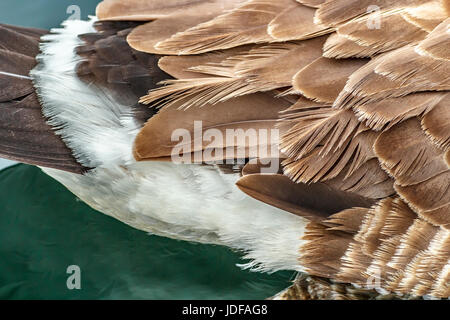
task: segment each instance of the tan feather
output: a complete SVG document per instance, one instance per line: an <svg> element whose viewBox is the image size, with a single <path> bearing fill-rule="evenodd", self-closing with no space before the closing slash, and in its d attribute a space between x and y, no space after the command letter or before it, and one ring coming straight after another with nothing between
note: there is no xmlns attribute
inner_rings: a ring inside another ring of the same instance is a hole
<svg viewBox="0 0 450 320"><path fill-rule="evenodd" d="M450 2L447 0L441 0L442 5L446 12L449 17L450 15Z"/></svg>
<svg viewBox="0 0 450 320"><path fill-rule="evenodd" d="M395 200L392 198L388 198L381 201L381 203L371 210L370 214L366 216L360 229L358 233L355 235L354 240L360 243L360 249L364 255L373 258L374 254L377 249L382 243L382 241L386 236L381 232L386 223L386 221L393 208Z"/></svg>
<svg viewBox="0 0 450 320"><path fill-rule="evenodd" d="M408 46L407 48L399 50L389 57L381 64L376 68L376 72L384 75L394 80L401 81L406 84L415 85L417 91L442 90L450 90L450 80L448 77L450 70L450 61L439 60L428 56L418 55L414 49ZM439 43L443 46L446 43Z"/></svg>
<svg viewBox="0 0 450 320"><path fill-rule="evenodd" d="M101 20L113 20L136 21L146 21L184 14L189 15L189 13L198 12L202 12L202 13L214 11L219 13L226 9L229 3L238 2L244 2L237 0L229 0L225 1L221 0L198 0L194 1L188 0L127 0L104 0L97 6L96 15Z"/></svg>
<svg viewBox="0 0 450 320"><path fill-rule="evenodd" d="M388 273L389 277L386 288L392 291L396 291L400 283L405 276L407 276L406 270L409 264L413 262L415 257L421 252L427 249L427 248L439 229L424 221L419 219L414 219L412 224L402 236L399 244L387 265L390 269Z"/></svg>
<svg viewBox="0 0 450 320"><path fill-rule="evenodd" d="M448 181L450 181L450 170L447 170L419 184L405 186L395 185L395 188L398 193L421 217L437 226L443 226L448 229L450 229L450 213L448 205L450 201L450 193ZM436 214L437 210L442 208L446 208L440 211L441 214Z"/></svg>
<svg viewBox="0 0 450 320"><path fill-rule="evenodd" d="M433 224L434 225L440 225L447 229L450 229L449 226L448 221L449 221L448 217L450 210L450 203L448 203L438 208L422 211L421 215L425 220Z"/></svg>
<svg viewBox="0 0 450 320"><path fill-rule="evenodd" d="M405 203L398 198L395 198L391 203L389 214L386 215L384 224L380 230L380 234L383 238L379 246L372 254L373 258L372 262L365 272L367 274L378 275L386 286L388 281L397 271L388 265L392 258L396 253L401 244L402 236L407 233L408 230L414 222L416 215Z"/></svg>
<svg viewBox="0 0 450 320"><path fill-rule="evenodd" d="M392 295L384 295L379 293L373 289L365 289L357 288L350 284L338 283L328 279L307 275L303 273L299 273L295 280L293 285L276 295L271 299L278 300L360 300L371 300L404 299L409 299L409 297Z"/></svg>
<svg viewBox="0 0 450 320"><path fill-rule="evenodd" d="M355 283L365 288L373 284L373 280L378 280L377 286L400 294L409 293L421 296L434 293L437 297L446 297L435 293L444 291L445 286L436 290L440 283L439 279L446 268L450 254L447 243L449 239L450 231L437 228L419 219L415 219L415 216L407 206L397 199L387 199L382 201L366 215L359 231L349 245L345 255L341 258L342 264L338 273L334 278L338 281ZM324 236L328 237L329 229Z"/></svg>
<svg viewBox="0 0 450 320"><path fill-rule="evenodd" d="M405 271L405 276L399 284L397 290L412 292L421 296L429 293L440 273L448 262L449 254L448 246L450 243L450 232L447 230L440 229L430 243L427 249L419 253L407 267Z"/></svg>
<svg viewBox="0 0 450 320"><path fill-rule="evenodd" d="M450 94L447 94L445 98L436 106L422 118L422 127L427 135L431 138L431 140L444 150L450 149Z"/></svg>
<svg viewBox="0 0 450 320"><path fill-rule="evenodd" d="M290 107L283 111L281 117L284 119L293 119L298 118L297 112L302 110L311 109L326 108L324 107L330 108L331 106L326 104L313 101L302 96L300 96ZM290 125L288 121L284 122L281 122L280 125Z"/></svg>
<svg viewBox="0 0 450 320"><path fill-rule="evenodd" d="M180 54L196 54L216 50L225 49L251 43L271 42L273 39L267 32L267 27L270 22L288 6L292 4L292 0L280 0L276 2L268 0L250 0L239 7L214 19L177 34L168 39L157 44L156 47L159 51Z"/></svg>
<svg viewBox="0 0 450 320"><path fill-rule="evenodd" d="M140 102L148 104L157 101L164 106L184 100L183 109L196 104L215 104L236 97L260 91L269 91L279 88L291 86L292 78L296 72L320 56L324 38L317 38L296 43L273 44L253 49L244 54L231 57L218 64L208 64L191 68L190 70L215 76L193 79L170 80L165 82L166 86L150 91L148 95L142 98Z"/></svg>
<svg viewBox="0 0 450 320"><path fill-rule="evenodd" d="M334 59L359 58L365 58L373 56L377 51L373 48L369 46L365 46L358 43L344 36L337 33L332 33L328 38L324 46L324 51L323 56L327 58Z"/></svg>
<svg viewBox="0 0 450 320"><path fill-rule="evenodd" d="M351 208L353 209L348 209L332 215L322 222L324 224L328 226L328 230L333 231L340 231L356 235L360 229L363 222L365 218L367 211L365 208Z"/></svg>
<svg viewBox="0 0 450 320"><path fill-rule="evenodd" d="M343 191L351 192L367 198L376 199L382 199L394 195L395 191L393 186L394 182L380 166L377 159L370 159L363 163L356 169L352 172L347 166L337 177L325 182L326 184Z"/></svg>
<svg viewBox="0 0 450 320"><path fill-rule="evenodd" d="M205 74L191 69L209 64L218 64L231 57L245 54L254 47L250 45L248 46L243 46L235 48L198 55L182 56L165 56L160 59L158 65L163 71L178 79L191 79L205 77Z"/></svg>
<svg viewBox="0 0 450 320"><path fill-rule="evenodd" d="M302 110L296 113L297 118L288 120L292 125L288 132L282 136L281 150L295 160L301 158L305 155L311 152L318 146L322 144L324 146L321 154L325 155L342 147L347 140L354 134L359 126L357 119L351 111L326 108L322 108L315 110Z"/></svg>
<svg viewBox="0 0 450 320"><path fill-rule="evenodd" d="M447 94L438 92L425 92L423 93L414 93L403 97L389 98L375 102L359 105L354 107L355 112L360 121L364 122L367 126L374 130L386 130L399 123L413 117L426 114L442 101Z"/></svg>
<svg viewBox="0 0 450 320"><path fill-rule="evenodd" d="M313 62L309 65L298 72L293 79L293 86L295 91L312 100L330 104L332 104L344 87L350 75L368 62L364 59L352 59L338 60L321 57Z"/></svg>
<svg viewBox="0 0 450 320"><path fill-rule="evenodd" d="M360 167L375 156L371 148L378 134L370 131L364 131L363 127L355 127L353 131L343 132L339 134L339 129L336 127L331 135L327 136L326 131L322 132L318 128L317 133L309 132L314 134L310 137L308 143L318 143L312 152L305 152L305 155L297 156L306 150L299 150L296 157L291 157L283 161L284 173L295 181L308 182L312 181L316 182L329 180L341 176L343 181L347 183L345 188L350 188L357 193L364 194L369 191L366 184L377 175L372 172L373 176L366 170ZM382 194L387 193L389 196L392 192L392 183L384 183L384 180L379 180L375 188L379 187L380 189L372 190L373 194L367 196L376 198ZM341 135L347 137L346 140L341 140L336 147L337 142L333 142L334 137L338 137ZM326 138L323 143L312 139L319 139L324 133ZM353 181L358 175L361 180ZM379 171L382 177L386 178L383 172ZM342 125L346 127L352 128L352 125Z"/></svg>
<svg viewBox="0 0 450 320"><path fill-rule="evenodd" d="M449 170L444 160L443 151L436 147L427 137L421 127L418 119L414 118L404 122L381 134L375 143L374 149L383 167L395 178L398 185L405 186L420 183Z"/></svg>
<svg viewBox="0 0 450 320"><path fill-rule="evenodd" d="M203 138L204 131L210 129L219 130L226 138L225 129L254 129L257 133L260 128L270 130L275 128L279 112L290 104L282 99L276 99L268 94L259 93L253 95L249 95L216 105L213 113L208 105L193 107L186 111L180 110L175 106L165 108L159 113L150 119L136 137L134 148L134 153L137 160L171 156L175 145L179 145L180 141L172 141L172 132L177 129L184 129L188 131L192 140L185 141L187 152L201 151L208 147L222 148L239 146L243 142L248 148L252 142L242 141L194 141L195 134L194 129L194 121L202 121L202 131L199 138ZM268 143L273 140L264 140L258 139L257 145Z"/></svg>
<svg viewBox="0 0 450 320"><path fill-rule="evenodd" d="M379 10L385 10L397 8L404 6L415 6L422 4L424 0L398 0L394 1L390 0L379 0L375 3L371 0L328 0L323 4L322 4L316 13L316 22L327 25L334 26L351 19L371 12L376 9Z"/></svg>
<svg viewBox="0 0 450 320"><path fill-rule="evenodd" d="M144 52L154 54L171 54L172 52L160 50L156 48L156 44L169 38L173 35L183 31L202 22L207 21L212 17L209 16L191 14L193 15L186 15L181 19L177 16L171 16L147 23L137 27L127 36L127 41L133 49Z"/></svg>
<svg viewBox="0 0 450 320"><path fill-rule="evenodd" d="M167 54L176 53L166 50L159 50L156 46L158 43L167 39L178 33L186 30L197 25L208 21L216 17L225 11L235 8L246 0L236 0L226 1L218 0L208 1L200 0L200 1L180 3L167 7L163 1L157 1L159 5L167 9L167 14L159 17L155 16L157 20L137 27L128 35L127 40L131 47L139 51L157 54ZM152 10L150 8L150 12L157 12ZM143 19L147 21L152 19ZM129 20L125 15L126 20Z"/></svg>
<svg viewBox="0 0 450 320"><path fill-rule="evenodd" d="M450 19L448 19L442 23L423 41L419 45L417 49L423 54L427 55L431 55L433 58L440 59L450 60L450 41L449 37Z"/></svg>
<svg viewBox="0 0 450 320"><path fill-rule="evenodd" d="M428 32L432 32L436 27L448 17L442 4L440 0L435 0L433 1L427 1L417 6L409 8L406 8L402 15L407 21Z"/></svg>
<svg viewBox="0 0 450 320"><path fill-rule="evenodd" d="M321 4L325 2L327 0L295 0L298 2L306 6L308 6L314 8L319 8Z"/></svg>
<svg viewBox="0 0 450 320"><path fill-rule="evenodd" d="M302 254L300 261L311 274L326 276L339 281L355 283L366 287L369 276L364 272L369 265L381 239L388 237L383 231L387 229L388 221L390 227L399 229L399 227L390 223L398 220L392 220L390 216L402 216L402 224L408 224L415 216L406 205L400 208L396 199L387 198L381 201L371 209L363 208L353 208L331 216L321 223L322 227L316 223L311 223L304 239L309 240L301 249ZM332 243L333 253L329 252L325 248L327 243ZM340 246L335 245L340 242Z"/></svg>
<svg viewBox="0 0 450 320"><path fill-rule="evenodd" d="M362 46L371 48L371 55L384 52L423 40L428 33L408 22L401 16L401 10L389 10L391 11L375 12L360 18L352 20L338 27L337 31L339 35L343 36L353 41ZM379 19L380 23L379 27L372 24L371 21L377 21L374 19Z"/></svg>
<svg viewBox="0 0 450 320"><path fill-rule="evenodd" d="M279 41L300 40L320 36L333 31L326 27L314 23L314 19L315 9L305 6L293 3L268 24L268 34Z"/></svg>
<svg viewBox="0 0 450 320"><path fill-rule="evenodd" d="M414 48L408 46L376 58L354 73L349 79L346 86L335 102L335 106L341 108L347 108L378 101L388 98L395 97L402 97L414 92L433 91L444 91L450 89L450 80L447 76L450 72L450 63L446 61L436 59L418 54Z"/></svg>
<svg viewBox="0 0 450 320"><path fill-rule="evenodd" d="M384 179L388 178L379 170L370 172L363 165L375 156L372 150L373 144L378 134L368 131L363 131L348 137L342 146L330 153L324 154L323 150L323 146L318 147L311 153L299 159L287 158L283 163L285 174L295 181L310 182L326 181L340 176L344 182L349 184L347 187L360 194L364 194L366 188L371 179L377 179L377 172L381 174L382 179L377 181L379 189L373 190L373 194L368 196L377 198L377 195L387 192L388 194L392 194L392 183L388 181L384 184ZM353 180L359 176L361 181ZM329 182L335 184L335 180Z"/></svg>

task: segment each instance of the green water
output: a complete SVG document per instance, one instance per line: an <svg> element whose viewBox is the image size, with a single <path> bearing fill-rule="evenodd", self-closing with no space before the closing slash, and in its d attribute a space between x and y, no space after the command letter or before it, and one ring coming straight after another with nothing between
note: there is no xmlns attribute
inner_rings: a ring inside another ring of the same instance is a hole
<svg viewBox="0 0 450 320"><path fill-rule="evenodd" d="M78 200L62 186L36 168L24 165L19 165L0 171L0 299L264 299L288 286L293 277L293 272L281 272L270 275L242 271L234 265L243 262L239 254L222 247L188 243L147 235L93 210ZM63 19L67 18L66 9L68 5L76 3L80 6L83 17L93 13L97 1L27 0L2 0L0 4L0 22L45 28L57 26ZM69 276L66 272L69 265L78 265L81 270L81 290L67 290L66 281Z"/></svg>
<svg viewBox="0 0 450 320"><path fill-rule="evenodd" d="M149 235L129 227L90 208L39 169L31 166L17 165L0 172L0 285L0 298L7 299L77 299L81 298L96 299L185 299L260 299L268 297L287 286L293 274L289 272L267 275L239 270L234 264L243 262L238 255L223 247L188 243ZM78 265L81 270L81 290L67 290L66 281L69 276L66 272L69 265Z"/></svg>
<svg viewBox="0 0 450 320"><path fill-rule="evenodd" d="M71 17L74 11L70 10L67 12L70 6L75 5L79 7L80 11L80 15L82 19L86 19L90 15L95 15L95 6L101 1L93 0L0 0L0 22L8 24L12 24L32 27L36 27L48 29L59 26L61 22Z"/></svg>

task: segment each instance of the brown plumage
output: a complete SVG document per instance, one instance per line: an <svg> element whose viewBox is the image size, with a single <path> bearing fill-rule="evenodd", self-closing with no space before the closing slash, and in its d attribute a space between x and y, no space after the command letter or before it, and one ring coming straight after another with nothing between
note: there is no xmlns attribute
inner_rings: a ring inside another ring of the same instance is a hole
<svg viewBox="0 0 450 320"><path fill-rule="evenodd" d="M20 161L35 165L44 166L76 173L81 173L87 170L78 163L73 156L71 151L55 133L42 115L41 106L31 80L28 76L29 72L36 64L35 57L39 51L39 37L47 33L46 30L22 28L5 25L0 25L1 40L0 51L0 96L0 157Z"/></svg>
<svg viewBox="0 0 450 320"><path fill-rule="evenodd" d="M450 295L450 6L448 0L378 0L374 8L372 0L182 0L105 0L97 8L97 33L82 35L85 44L78 48L78 53L86 59L78 68L79 77L92 84L110 89L133 106L142 127L134 140L133 153L137 161L170 161L174 146L180 141L172 141L172 132L179 127L194 132L194 121L203 121L204 129L214 129L223 134L228 129L280 129L280 136L265 143L268 148L276 146L280 170L268 173L261 172L265 158L254 152L261 142L247 144L243 141L186 141L185 155L193 160L199 153L203 162L228 159L224 153L214 151L244 149L242 176L237 185L245 193L261 201L310 220L299 253L298 263L309 276L298 276L294 285L277 298L333 299L394 297L411 298L427 296L447 299ZM0 50L0 70L26 76L34 64L38 33L25 33L6 26L5 39L18 39L23 46L12 43ZM5 78L0 76L0 103L7 101L7 108L18 107L33 97L33 87L29 79L17 77L4 86ZM55 166L48 155L43 164ZM64 154L61 162L72 168ZM29 97L16 103L16 98Z"/></svg>
<svg viewBox="0 0 450 320"><path fill-rule="evenodd" d="M450 67L448 1L388 0L378 1L376 10L370 10L371 1L336 0L332 1L278 1L252 0L232 3L235 7L211 15L186 15L186 21L167 28L184 4L167 13L152 16L149 8L148 18L157 20L134 29L128 38L131 47L142 51L167 55L160 60L159 66L176 78L153 90L141 99L142 103L164 106L158 115L150 120L138 136L135 145L135 153L139 160L167 156L172 146L167 130L195 119L204 119L214 127L233 128L235 121L263 121L268 128L274 125L275 112L279 120L276 126L282 130L280 142L282 173L258 174L262 166L259 162L246 165L238 185L241 190L262 201L311 220L300 262L309 274L344 283L355 283L365 287L375 271L382 289L411 297L429 295L448 298L448 227L450 223L449 153L450 137L449 113ZM346 297L345 287L330 289L334 284L327 282L315 282L327 293L305 294L306 280L300 276L294 286L281 297ZM133 17L133 10L127 10L110 0L99 8L104 19L114 19L119 9L124 17ZM257 91L270 95L283 94L290 99L272 100L278 107L257 103L246 107L245 99L255 99ZM319 204L314 197L331 200ZM252 122L251 126L261 127L262 122Z"/></svg>

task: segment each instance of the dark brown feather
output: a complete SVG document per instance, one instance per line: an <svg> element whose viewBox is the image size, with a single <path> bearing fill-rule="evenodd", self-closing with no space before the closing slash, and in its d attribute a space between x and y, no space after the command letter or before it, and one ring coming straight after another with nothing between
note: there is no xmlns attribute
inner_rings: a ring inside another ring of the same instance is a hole
<svg viewBox="0 0 450 320"><path fill-rule="evenodd" d="M47 123L42 113L41 106L35 93L33 85L29 75L30 70L36 65L35 56L39 51L39 37L44 34L44 30L22 28L2 25L0 29L0 64L0 157L38 166L53 168L70 172L79 173L84 173L88 169L83 167L74 159L71 151Z"/></svg>
<svg viewBox="0 0 450 320"><path fill-rule="evenodd" d="M237 182L237 186L244 192L256 199L287 211L307 218L312 221L320 221L332 214L353 207L368 207L374 203L374 201L351 193L339 191L321 183L310 184L296 183L292 182L289 178L281 174L251 174L243 177Z"/></svg>
<svg viewBox="0 0 450 320"><path fill-rule="evenodd" d="M32 82L29 76L29 72L36 64L34 57L31 57L0 48L0 102L5 102L25 96L32 93L34 91Z"/></svg>
<svg viewBox="0 0 450 320"><path fill-rule="evenodd" d="M55 133L47 123L41 112L41 106L37 99L36 94L33 93L19 100L4 103L0 103L0 157L34 165L52 168L77 173L85 172L87 169L82 167L74 158L71 151Z"/></svg>
<svg viewBox="0 0 450 320"><path fill-rule="evenodd" d="M170 77L158 67L159 56L136 51L130 47L126 40L127 36L132 28L140 24L133 22L120 22L105 21L101 22L97 22L95 26L99 33L79 35L86 44L78 47L77 52L85 59L77 67L78 76L85 81L92 84L109 91L116 101L125 105L132 105L135 118L143 124L157 112L153 109L138 103L139 98L145 94L149 89L157 87L157 83Z"/></svg>

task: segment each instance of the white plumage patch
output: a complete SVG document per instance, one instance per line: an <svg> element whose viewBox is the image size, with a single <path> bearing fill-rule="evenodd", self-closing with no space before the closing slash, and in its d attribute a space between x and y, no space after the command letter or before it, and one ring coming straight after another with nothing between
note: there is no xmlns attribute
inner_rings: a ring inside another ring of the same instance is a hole
<svg viewBox="0 0 450 320"><path fill-rule="evenodd" d="M108 166L134 162L130 146L139 129L133 118L130 106L122 105L116 102L106 90L100 88L93 84L88 85L77 77L75 69L77 64L83 59L75 53L75 48L83 43L77 36L80 34L96 32L92 25L97 19L93 18L89 21L69 20L63 23L64 28L52 29L52 33L42 37L41 54L36 57L39 63L31 73L43 106L43 114L49 118L49 122L63 138L67 145L72 149L77 160L86 167Z"/></svg>
<svg viewBox="0 0 450 320"><path fill-rule="evenodd" d="M54 34L45 36L38 65L32 73L46 115L72 150L79 161L86 166L97 168L84 175L78 175L51 169L43 169L46 173L58 180L81 199L96 209L138 229L155 234L178 239L224 245L244 251L250 262L241 266L261 271L301 270L298 261L306 220L255 200L242 193L235 184L240 174L224 174L214 166L192 165L180 165L163 162L136 163L132 155L132 145L139 128L131 116L132 107L116 104L109 93L93 85L88 85L77 78L75 68L80 59L73 50L81 43L77 35L94 31L92 18L90 22L68 21L63 24L64 28L52 30Z"/></svg>
<svg viewBox="0 0 450 320"><path fill-rule="evenodd" d="M76 195L94 208L136 228L150 233L176 239L223 245L242 250L248 254L244 257L253 260L243 267L264 271L289 270L302 270L298 263L299 249L302 244L301 237L304 231L305 220L299 217L257 201L245 195L235 185L237 174L223 174L213 166L179 165L163 162L142 162L125 167L98 168L83 176L46 168L44 171L65 185Z"/></svg>

